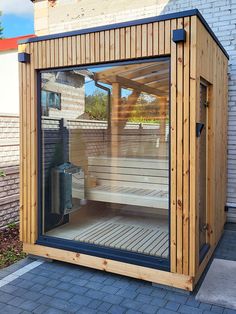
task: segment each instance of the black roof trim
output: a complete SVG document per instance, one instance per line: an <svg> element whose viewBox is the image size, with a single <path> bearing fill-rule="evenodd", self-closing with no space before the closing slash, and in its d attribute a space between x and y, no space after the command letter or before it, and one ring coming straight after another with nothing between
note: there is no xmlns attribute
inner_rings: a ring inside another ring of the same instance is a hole
<svg viewBox="0 0 236 314"><path fill-rule="evenodd" d="M133 26L167 20L180 18L192 16L197 16L215 41L218 45L227 58L230 59L228 54L206 21L198 9L191 9L193 10L188 10L180 12L171 13L148 18L129 21L130 22L125 22L113 24L78 30L66 32L55 34L41 36L18 41L18 44L22 44L41 41L60 38L73 36L85 34L102 31L120 28L125 27Z"/></svg>

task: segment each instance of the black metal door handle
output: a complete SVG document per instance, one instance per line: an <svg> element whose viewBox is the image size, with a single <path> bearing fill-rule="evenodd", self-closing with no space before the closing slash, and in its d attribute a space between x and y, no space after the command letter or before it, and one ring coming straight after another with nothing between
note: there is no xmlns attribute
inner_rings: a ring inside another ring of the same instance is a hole
<svg viewBox="0 0 236 314"><path fill-rule="evenodd" d="M200 137L202 131L204 127L204 124L202 123L196 123L196 136L199 137Z"/></svg>

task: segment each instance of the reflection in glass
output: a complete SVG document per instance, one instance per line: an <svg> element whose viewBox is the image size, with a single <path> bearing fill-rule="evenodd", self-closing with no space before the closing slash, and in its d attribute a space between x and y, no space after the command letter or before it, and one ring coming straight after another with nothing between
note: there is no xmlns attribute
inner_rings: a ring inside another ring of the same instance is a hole
<svg viewBox="0 0 236 314"><path fill-rule="evenodd" d="M122 64L113 66L46 72L41 73L41 105L43 182L42 191L43 217L43 234L80 243L91 243L100 247L105 247L164 258L169 258L169 227L168 223L169 189L169 60L133 64Z"/></svg>

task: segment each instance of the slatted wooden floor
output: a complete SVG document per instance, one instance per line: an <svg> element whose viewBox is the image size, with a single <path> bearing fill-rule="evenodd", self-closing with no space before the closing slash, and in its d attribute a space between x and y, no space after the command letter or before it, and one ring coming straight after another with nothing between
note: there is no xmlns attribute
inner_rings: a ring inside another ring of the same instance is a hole
<svg viewBox="0 0 236 314"><path fill-rule="evenodd" d="M112 220L108 220L104 222L99 222L92 225L78 232L78 233L74 239L75 240L82 242L90 243L107 247L125 250L144 254L166 258L168 257L169 245L169 239L168 232L162 229L154 228L149 228L146 226L142 226L113 222Z"/></svg>

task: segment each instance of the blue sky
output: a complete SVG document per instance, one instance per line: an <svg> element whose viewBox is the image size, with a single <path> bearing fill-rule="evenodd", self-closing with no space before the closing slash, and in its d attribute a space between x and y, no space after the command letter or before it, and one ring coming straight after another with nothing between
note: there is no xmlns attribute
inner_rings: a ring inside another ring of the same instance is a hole
<svg viewBox="0 0 236 314"><path fill-rule="evenodd" d="M0 18L3 28L4 26L3 36L6 38L15 37L23 35L32 34L34 33L33 8L33 3L29 0L0 0L0 11L2 11L2 15Z"/></svg>

